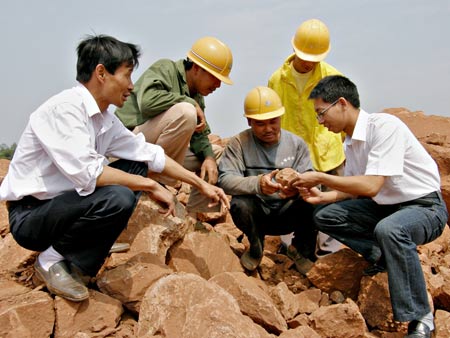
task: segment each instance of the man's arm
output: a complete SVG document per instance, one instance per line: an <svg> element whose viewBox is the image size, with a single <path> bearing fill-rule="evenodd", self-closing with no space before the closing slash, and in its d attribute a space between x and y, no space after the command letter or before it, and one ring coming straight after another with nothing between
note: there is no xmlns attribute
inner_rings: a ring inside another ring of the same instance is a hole
<svg viewBox="0 0 450 338"><path fill-rule="evenodd" d="M121 170L108 166L104 166L103 171L97 178L96 186L98 187L112 185L118 185L125 186L134 191L144 191L149 193L151 198L165 205L165 209L160 210L165 216L170 215L174 215L175 207L175 203L173 194L152 179L138 175L130 174Z"/></svg>
<svg viewBox="0 0 450 338"><path fill-rule="evenodd" d="M195 187L204 195L211 199L211 203L207 205L210 208L215 206L220 203L225 207L229 209L230 205L228 200L224 192L221 188L214 186L208 183L199 177L193 172L189 171L173 160L170 157L166 156L166 161L164 169L162 173L170 177L187 183Z"/></svg>
<svg viewBox="0 0 450 338"><path fill-rule="evenodd" d="M384 176L367 175L357 176L339 176L331 175L319 172L307 172L298 175L293 184L296 188L311 188L320 184L322 184L332 189L355 196L363 196L372 197L376 196L383 186L385 180Z"/></svg>

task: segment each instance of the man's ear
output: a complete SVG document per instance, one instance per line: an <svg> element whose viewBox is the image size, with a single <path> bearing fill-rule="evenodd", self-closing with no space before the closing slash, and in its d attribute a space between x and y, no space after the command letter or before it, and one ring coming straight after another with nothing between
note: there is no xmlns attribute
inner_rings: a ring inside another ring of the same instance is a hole
<svg viewBox="0 0 450 338"><path fill-rule="evenodd" d="M248 118L247 119L248 126L251 126L251 120L252 119Z"/></svg>
<svg viewBox="0 0 450 338"><path fill-rule="evenodd" d="M98 64L95 69L94 72L95 77L101 82L103 83L106 75L107 71L104 65L102 64Z"/></svg>

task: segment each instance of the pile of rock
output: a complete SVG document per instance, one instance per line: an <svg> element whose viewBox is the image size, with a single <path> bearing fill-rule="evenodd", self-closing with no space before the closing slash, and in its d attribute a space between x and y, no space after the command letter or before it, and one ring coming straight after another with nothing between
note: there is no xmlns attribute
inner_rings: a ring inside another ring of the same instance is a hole
<svg viewBox="0 0 450 338"><path fill-rule="evenodd" d="M254 338L277 337L328 337L332 338L375 337L395 338L404 336L406 325L394 321L390 307L386 272L371 277L361 274L368 264L359 256L346 248L318 260L306 278L299 274L289 257L279 253L280 241L279 237L267 237L262 265L252 274L245 273L238 260L248 244L245 237L234 225L228 213L200 214L201 223L187 216L184 207L190 188L183 184L173 191L179 200L175 217L162 218L158 210L159 206L144 194L119 241L130 243L129 252L111 254L98 274L90 283L90 299L80 303L74 303L59 297L51 296L35 277L32 266L37 253L26 250L17 245L9 232L7 214L4 202L0 206L0 337L143 337L198 338L205 337ZM437 333L436 337L450 337L450 230L446 228L444 234L434 242L419 248L430 296L430 302L435 310ZM448 180L448 145L444 133L437 128L423 136L412 128L439 164L443 181L443 190L446 201L450 204L450 190L445 185ZM0 160L0 177L5 174L9 162ZM393 112L402 118L410 117L411 113ZM413 120L434 118L419 115ZM429 121L416 126L431 125Z"/></svg>

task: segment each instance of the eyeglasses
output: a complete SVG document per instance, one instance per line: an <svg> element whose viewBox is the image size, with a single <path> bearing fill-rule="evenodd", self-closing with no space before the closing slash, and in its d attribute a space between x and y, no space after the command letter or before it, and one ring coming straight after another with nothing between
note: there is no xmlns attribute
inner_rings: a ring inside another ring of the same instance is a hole
<svg viewBox="0 0 450 338"><path fill-rule="evenodd" d="M338 103L338 102L340 98L339 98L336 100L323 110L319 113L317 113L316 117L319 121L323 118L327 111L331 108L337 103Z"/></svg>

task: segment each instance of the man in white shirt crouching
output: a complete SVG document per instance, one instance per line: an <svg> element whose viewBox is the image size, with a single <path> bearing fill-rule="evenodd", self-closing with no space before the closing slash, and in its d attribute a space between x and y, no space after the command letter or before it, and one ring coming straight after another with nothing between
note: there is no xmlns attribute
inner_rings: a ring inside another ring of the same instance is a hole
<svg viewBox="0 0 450 338"><path fill-rule="evenodd" d="M212 200L210 206L222 203L229 208L228 200L222 190L209 184L167 157L161 147L145 142L143 134L133 135L107 108L111 104L121 108L133 89L131 75L138 62L140 52L138 46L120 41L112 37L101 35L86 38L78 45L77 78L79 84L52 97L31 114L28 124L20 140L6 176L0 186L0 200L7 200L11 233L19 245L31 250L40 252L35 264L36 273L45 283L50 292L73 301L82 301L89 297L88 289L83 282L85 276L93 276L97 273L115 240L126 226L142 191L148 192L152 198L163 205L161 212L167 215L174 214L174 196L158 183L147 177L148 171L157 172L192 185ZM109 165L107 157L120 158Z"/></svg>

